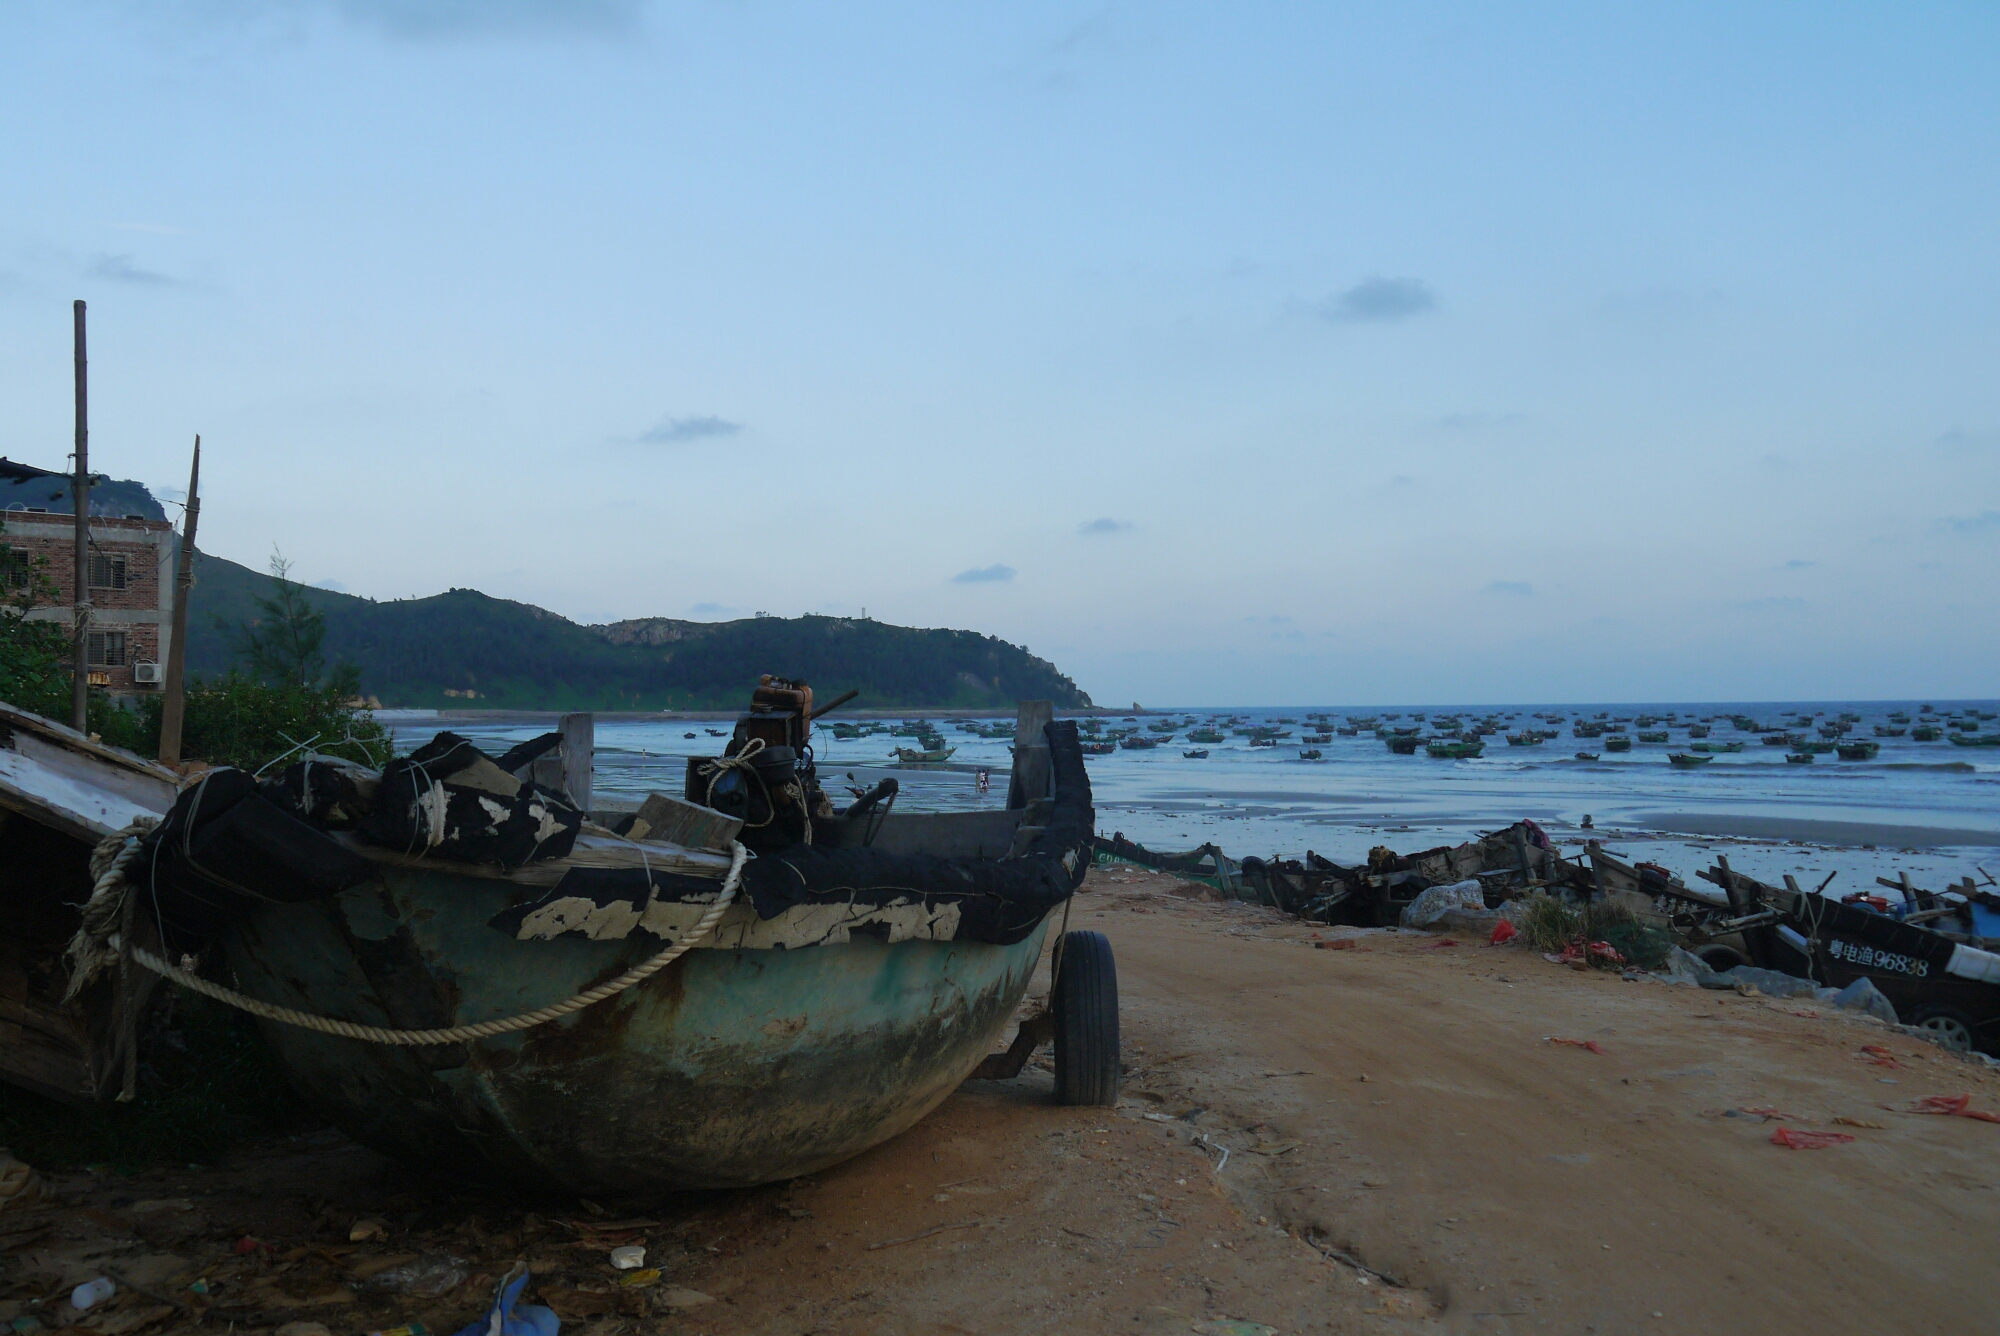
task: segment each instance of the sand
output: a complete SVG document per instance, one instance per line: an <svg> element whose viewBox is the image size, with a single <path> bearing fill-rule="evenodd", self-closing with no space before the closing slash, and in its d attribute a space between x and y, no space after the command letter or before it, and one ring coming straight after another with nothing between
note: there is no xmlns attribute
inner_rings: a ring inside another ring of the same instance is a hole
<svg viewBox="0 0 2000 1336"><path fill-rule="evenodd" d="M1680 833L1778 840L1795 840L1824 845L1911 848L1959 846L2000 847L2000 832L1916 825L1804 819L1790 817L1693 813L1646 813L1633 816L1627 824L1643 828Z"/></svg>
<svg viewBox="0 0 2000 1336"><path fill-rule="evenodd" d="M2000 1109L2000 1077L1884 1027L1798 1005L1571 971L1529 952L1392 932L1360 934L1356 950L1315 949L1312 929L1251 906L1202 902L1197 888L1136 869L1096 870L1070 924L1107 933L1118 952L1128 1081L1118 1109L1054 1107L1045 1065L1007 1082L970 1082L909 1133L847 1164L787 1185L655 1202L584 1204L438 1187L331 1134L252 1149L223 1169L159 1171L141 1181L68 1174L51 1235L10 1262L9 1280L115 1263L159 1277L171 1258L225 1277L209 1327L253 1332L299 1317L358 1332L416 1317L445 1332L472 1320L493 1277L524 1256L575 1332L1186 1333L1226 1318L1290 1332L1792 1332L1973 1331L1989 1325L1989 1246L2000 1220L2000 1124L1886 1111L1925 1095L1970 1092L1976 1107ZM347 1282L382 1257L445 1249L465 1258L476 1277L438 1300L355 1298ZM611 1241L644 1241L659 1284L621 1290L605 1258ZM1854 1142L1803 1152L1770 1143L1778 1125L1851 1134ZM272 1245L260 1272L228 1248L246 1233ZM387 1237L349 1245L349 1225L363 1215L385 1220ZM1886 1045L1897 1066L1862 1061L1862 1045ZM1596 1041L1600 1054L1550 1037Z"/></svg>

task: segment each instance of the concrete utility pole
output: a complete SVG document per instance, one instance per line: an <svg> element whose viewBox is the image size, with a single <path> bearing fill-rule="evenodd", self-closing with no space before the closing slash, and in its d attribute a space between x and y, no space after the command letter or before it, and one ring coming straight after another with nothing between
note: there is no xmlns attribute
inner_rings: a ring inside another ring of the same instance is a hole
<svg viewBox="0 0 2000 1336"><path fill-rule="evenodd" d="M165 676L159 761L170 768L180 763L185 701L185 663L189 597L192 583L194 550L200 505L198 489L199 477L200 438L195 437L191 475L178 560Z"/></svg>
<svg viewBox="0 0 2000 1336"><path fill-rule="evenodd" d="M72 701L73 725L77 731L87 733L88 679L88 642L91 605L89 595L89 497L87 401L87 367L85 329L86 305L80 298L74 302L75 439L73 493L74 503L75 567L73 599L73 680Z"/></svg>

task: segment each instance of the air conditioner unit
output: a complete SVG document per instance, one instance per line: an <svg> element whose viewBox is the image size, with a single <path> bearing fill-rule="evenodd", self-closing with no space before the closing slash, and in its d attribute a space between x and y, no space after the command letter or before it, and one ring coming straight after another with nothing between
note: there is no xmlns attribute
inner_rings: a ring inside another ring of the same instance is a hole
<svg viewBox="0 0 2000 1336"><path fill-rule="evenodd" d="M161 664L150 662L138 662L133 665L134 682L138 684L147 685L160 685L164 678L164 670Z"/></svg>

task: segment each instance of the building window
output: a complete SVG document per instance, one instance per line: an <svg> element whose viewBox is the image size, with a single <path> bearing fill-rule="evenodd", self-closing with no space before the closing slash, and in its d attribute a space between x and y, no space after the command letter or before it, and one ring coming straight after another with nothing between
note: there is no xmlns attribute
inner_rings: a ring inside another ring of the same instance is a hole
<svg viewBox="0 0 2000 1336"><path fill-rule="evenodd" d="M106 667L123 666L126 662L126 634L121 632L89 632L87 655L89 665Z"/></svg>
<svg viewBox="0 0 2000 1336"><path fill-rule="evenodd" d="M125 556L93 553L89 562L89 584L92 589L123 590L127 587L127 561Z"/></svg>
<svg viewBox="0 0 2000 1336"><path fill-rule="evenodd" d="M32 558L28 552L12 548L0 549L0 586L11 588L21 588L29 585L32 572Z"/></svg>

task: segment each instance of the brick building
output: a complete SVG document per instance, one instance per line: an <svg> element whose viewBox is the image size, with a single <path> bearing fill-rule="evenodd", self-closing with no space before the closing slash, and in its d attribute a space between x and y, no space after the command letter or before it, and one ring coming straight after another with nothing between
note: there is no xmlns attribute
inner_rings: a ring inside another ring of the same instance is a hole
<svg viewBox="0 0 2000 1336"><path fill-rule="evenodd" d="M103 480L90 495L88 598L92 606L88 650L89 681L117 697L159 690L170 630L177 535L154 499L136 484ZM27 582L29 565L39 558L47 559L46 573L60 590L54 600L29 612L30 618L71 624L74 595L74 508L69 476L0 458L0 541L10 549L0 575L10 595Z"/></svg>

